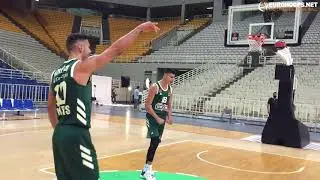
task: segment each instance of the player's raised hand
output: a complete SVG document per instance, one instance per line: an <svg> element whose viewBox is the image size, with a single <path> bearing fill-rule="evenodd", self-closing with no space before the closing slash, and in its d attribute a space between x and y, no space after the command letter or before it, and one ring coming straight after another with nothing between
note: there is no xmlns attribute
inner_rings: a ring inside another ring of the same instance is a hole
<svg viewBox="0 0 320 180"><path fill-rule="evenodd" d="M139 29L140 27L141 31L146 32L153 31L157 33L160 31L160 28L156 26L158 23L154 23L149 21L144 23L143 23L139 25Z"/></svg>

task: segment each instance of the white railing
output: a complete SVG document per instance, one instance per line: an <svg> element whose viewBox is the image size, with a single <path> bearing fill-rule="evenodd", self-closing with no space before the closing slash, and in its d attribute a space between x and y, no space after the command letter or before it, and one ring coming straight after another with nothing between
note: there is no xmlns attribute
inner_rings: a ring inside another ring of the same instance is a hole
<svg viewBox="0 0 320 180"><path fill-rule="evenodd" d="M211 64L205 64L203 65L198 67L183 74L177 77L176 78L173 84L173 87L175 87L183 83L187 80L194 78L196 76L201 74L209 69Z"/></svg>
<svg viewBox="0 0 320 180"><path fill-rule="evenodd" d="M213 61L213 62L208 63L200 66L181 75L176 78L173 84L173 87L176 87L180 85L189 80L193 79L197 76L209 71L214 67L218 65L220 65L219 64ZM235 66L235 68L238 68L236 72L234 73L237 75L242 72L242 68L239 68Z"/></svg>
<svg viewBox="0 0 320 180"><path fill-rule="evenodd" d="M34 101L35 102L47 102L48 98L49 86L34 85L16 84L10 84L0 83L0 98L5 99L29 99Z"/></svg>
<svg viewBox="0 0 320 180"><path fill-rule="evenodd" d="M10 52L7 51L0 47L0 59L4 60L6 63L13 67L17 68L16 66L22 67L23 71L24 69L33 70L31 71L42 73L38 69L21 59L20 59L16 56Z"/></svg>
<svg viewBox="0 0 320 180"><path fill-rule="evenodd" d="M293 63L293 65L320 65L320 60L318 58L304 57L300 57L298 58L294 58ZM281 57L273 56L265 56L261 58L259 63L263 65L273 65L278 64L283 62L284 61L279 58Z"/></svg>
<svg viewBox="0 0 320 180"><path fill-rule="evenodd" d="M164 54L158 55L153 54L149 56L142 56L138 57L138 62L141 63L160 63L158 64L165 63L186 64L197 64L216 63L223 63L234 64L238 63L243 62L244 56L223 55L166 55Z"/></svg>
<svg viewBox="0 0 320 180"><path fill-rule="evenodd" d="M10 66L16 69L22 69L22 72L27 74L25 74L25 75L36 80L38 80L42 82L49 82L50 76L50 74L41 72L36 68L23 60L20 59L15 56L9 52L1 48L0 49L0 60L4 62Z"/></svg>
<svg viewBox="0 0 320 180"><path fill-rule="evenodd" d="M13 69L0 68L0 78L15 79L27 79L40 80L42 82L48 82L50 79L50 74L47 74L46 77L43 77L44 73L34 72L30 71L26 71ZM42 81L43 80L45 81Z"/></svg>
<svg viewBox="0 0 320 180"><path fill-rule="evenodd" d="M236 120L240 120L261 122L265 122L268 118L267 107L267 102L262 101L258 100L251 100L224 98L219 98L203 96L193 96L174 94L173 97L173 112L185 114L190 115L195 115L211 117L230 117ZM307 125L312 126L316 123L320 123L320 105L303 104L299 104L295 103L295 115L297 119L303 122L307 123ZM147 95L147 91L143 92L141 107L143 109L145 108L144 103Z"/></svg>

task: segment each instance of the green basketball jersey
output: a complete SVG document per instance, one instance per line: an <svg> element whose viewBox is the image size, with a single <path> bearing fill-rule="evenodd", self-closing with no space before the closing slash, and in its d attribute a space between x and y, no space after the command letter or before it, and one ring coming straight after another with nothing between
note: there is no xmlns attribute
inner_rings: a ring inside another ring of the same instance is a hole
<svg viewBox="0 0 320 180"><path fill-rule="evenodd" d="M162 118L166 118L167 114L168 114L167 112L169 101L169 97L170 97L172 93L172 89L170 85L169 85L167 89L163 89L158 81L156 84L158 87L158 91L156 95L155 95L152 103L152 107L155 112L158 116ZM147 114L147 118L154 118L148 112Z"/></svg>
<svg viewBox="0 0 320 180"><path fill-rule="evenodd" d="M56 70L52 73L51 82L51 87L53 94L56 99L56 108L58 119L58 124L63 125L74 125L87 128L91 128L91 106L92 88L91 77L86 86L80 85L74 80L73 75L75 66L79 61L72 59L67 61Z"/></svg>

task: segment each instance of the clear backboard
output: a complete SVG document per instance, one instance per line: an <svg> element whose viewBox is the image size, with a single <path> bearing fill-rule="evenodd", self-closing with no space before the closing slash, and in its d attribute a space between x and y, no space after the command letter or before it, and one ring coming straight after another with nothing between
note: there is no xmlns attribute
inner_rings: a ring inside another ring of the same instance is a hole
<svg viewBox="0 0 320 180"><path fill-rule="evenodd" d="M266 34L266 39L264 44L274 44L278 40L284 40L288 44L294 44L298 43L299 31L299 27L301 23L301 8L295 8L265 9L261 4L253 4L233 6L229 6L228 19L227 45L248 45L248 34Z"/></svg>

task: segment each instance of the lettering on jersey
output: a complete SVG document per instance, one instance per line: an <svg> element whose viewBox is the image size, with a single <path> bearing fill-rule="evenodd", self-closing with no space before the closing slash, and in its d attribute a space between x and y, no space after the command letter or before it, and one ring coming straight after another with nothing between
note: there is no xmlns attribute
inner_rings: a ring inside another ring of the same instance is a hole
<svg viewBox="0 0 320 180"><path fill-rule="evenodd" d="M63 67L56 70L54 74L54 76L58 76L57 75L62 73L67 72L70 66L71 65L66 65L68 66L63 66Z"/></svg>
<svg viewBox="0 0 320 180"><path fill-rule="evenodd" d="M53 83L55 83L61 80L62 79L66 79L64 78L68 77L68 73L64 73L66 74L61 74L60 76L56 77L53 79Z"/></svg>
<svg viewBox="0 0 320 180"><path fill-rule="evenodd" d="M70 106L66 104L67 86L66 82L64 81L62 81L62 82L54 87L54 90L56 94L56 104L57 108L56 108L58 116L62 116L69 115L70 113Z"/></svg>
<svg viewBox="0 0 320 180"><path fill-rule="evenodd" d="M167 103L167 97L163 97L162 99L162 103L165 103L163 104Z"/></svg>
<svg viewBox="0 0 320 180"><path fill-rule="evenodd" d="M58 69L54 72L54 76L53 83L57 82L58 81L67 77L68 75L68 73L67 73L70 66L71 65L66 65L68 66L63 66L63 67ZM59 77L56 77L57 76Z"/></svg>
<svg viewBox="0 0 320 180"><path fill-rule="evenodd" d="M155 110L160 111L167 111L168 107L166 104L158 103L155 105Z"/></svg>
<svg viewBox="0 0 320 180"><path fill-rule="evenodd" d="M63 105L61 106L60 106L56 109L57 111L58 116L61 116L70 115L70 106L68 105Z"/></svg>

